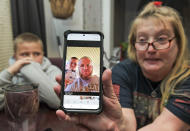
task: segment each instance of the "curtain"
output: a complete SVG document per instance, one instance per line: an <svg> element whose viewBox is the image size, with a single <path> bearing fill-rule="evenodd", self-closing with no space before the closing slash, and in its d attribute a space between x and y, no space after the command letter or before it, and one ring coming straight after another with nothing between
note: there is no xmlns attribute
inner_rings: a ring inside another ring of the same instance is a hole
<svg viewBox="0 0 190 131"><path fill-rule="evenodd" d="M47 53L46 37L45 28L45 22L44 7L43 0L11 0L11 7L13 31L13 36L14 38L18 35L24 32L29 32L33 33L37 35L42 39L44 46L44 54L46 57Z"/></svg>

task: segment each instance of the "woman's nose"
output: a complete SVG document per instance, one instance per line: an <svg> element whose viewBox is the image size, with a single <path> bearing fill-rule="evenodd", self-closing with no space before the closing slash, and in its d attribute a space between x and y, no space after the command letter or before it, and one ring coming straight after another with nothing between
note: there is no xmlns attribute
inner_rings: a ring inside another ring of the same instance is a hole
<svg viewBox="0 0 190 131"><path fill-rule="evenodd" d="M147 47L147 51L155 51L154 45L153 44L149 44L148 49Z"/></svg>

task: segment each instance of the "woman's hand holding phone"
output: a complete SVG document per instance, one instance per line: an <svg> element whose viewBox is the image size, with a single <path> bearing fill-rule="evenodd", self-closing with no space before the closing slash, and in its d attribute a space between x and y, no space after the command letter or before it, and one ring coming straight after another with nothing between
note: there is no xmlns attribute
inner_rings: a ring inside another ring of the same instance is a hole
<svg viewBox="0 0 190 131"><path fill-rule="evenodd" d="M67 113L86 113L99 114L102 110L102 98L103 100L102 91L102 83L103 61L103 35L101 32L93 31L77 31L69 30L64 32L64 36L65 40L64 43L63 66L62 81L61 100L60 109Z"/></svg>
<svg viewBox="0 0 190 131"><path fill-rule="evenodd" d="M113 90L112 82L111 77L111 70L108 69L104 71L102 79L103 83L103 89L104 93L103 98L103 109L102 113L98 114L80 114L76 115L72 114L70 115L66 114L61 110L57 110L56 115L57 113L58 118L72 123L78 125L79 128L77 128L83 130L108 131L119 131L119 126L122 122L123 124L123 116L121 107L117 98ZM60 85L54 88L55 92L59 95L59 94L61 91L61 87ZM60 84L61 80L61 77L58 77L57 80Z"/></svg>

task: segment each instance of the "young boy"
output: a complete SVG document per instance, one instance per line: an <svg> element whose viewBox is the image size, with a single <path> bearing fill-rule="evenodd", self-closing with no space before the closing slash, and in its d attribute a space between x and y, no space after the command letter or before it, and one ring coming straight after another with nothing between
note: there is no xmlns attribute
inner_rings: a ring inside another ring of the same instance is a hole
<svg viewBox="0 0 190 131"><path fill-rule="evenodd" d="M71 84L75 79L76 77L77 79L77 70L76 70L78 62L78 58L76 57L71 57L69 61L66 66L65 77L65 87L67 87L67 85Z"/></svg>
<svg viewBox="0 0 190 131"><path fill-rule="evenodd" d="M53 89L53 87L58 84L57 83L55 79L56 76L62 74L62 71L57 67L51 64L49 60L45 57L43 55L43 45L41 39L37 36L31 33L24 33L20 35L14 40L14 54L12 58L10 58L9 62L10 66L6 69L1 72L0 75L0 109L3 109L4 103L4 96L3 92L1 88L5 88L10 85L15 84L19 84L36 83L39 85L38 86L40 101L44 102L50 107L55 109L59 107L60 101Z"/></svg>

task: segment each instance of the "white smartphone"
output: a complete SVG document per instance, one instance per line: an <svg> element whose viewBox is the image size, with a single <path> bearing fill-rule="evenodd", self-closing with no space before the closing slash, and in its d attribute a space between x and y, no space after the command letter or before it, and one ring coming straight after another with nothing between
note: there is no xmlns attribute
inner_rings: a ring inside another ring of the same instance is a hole
<svg viewBox="0 0 190 131"><path fill-rule="evenodd" d="M73 31L69 30L64 33L65 38L64 49L64 54L63 59L64 57L63 68L63 75L61 102L61 108L67 113L100 113L102 110L102 83L103 61L103 35L101 32L89 31Z"/></svg>

